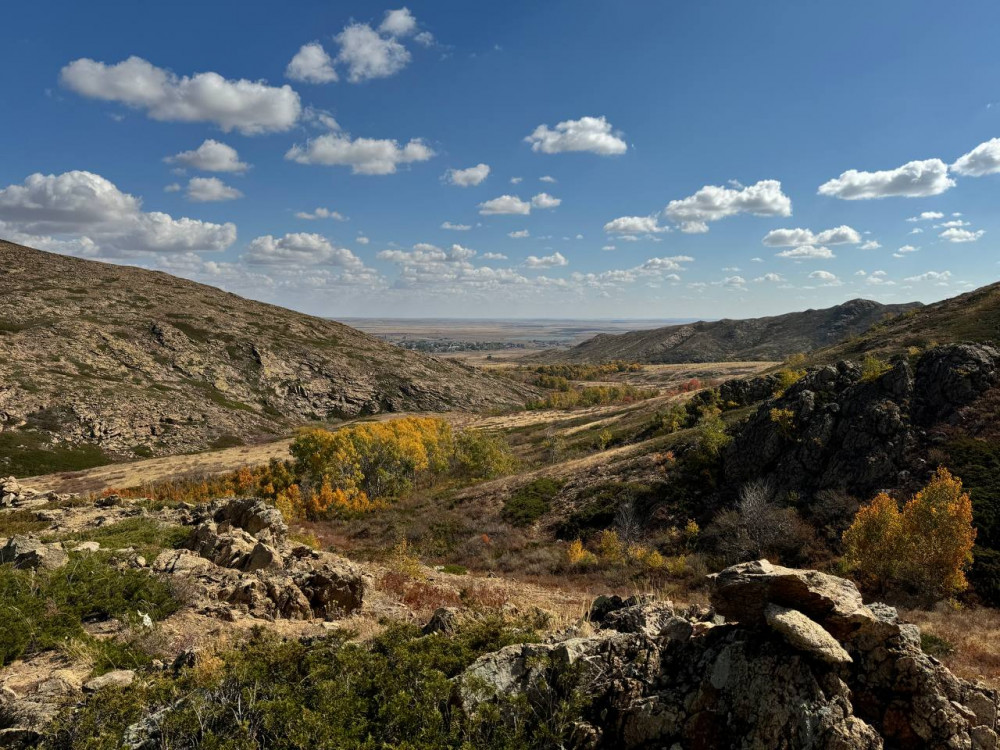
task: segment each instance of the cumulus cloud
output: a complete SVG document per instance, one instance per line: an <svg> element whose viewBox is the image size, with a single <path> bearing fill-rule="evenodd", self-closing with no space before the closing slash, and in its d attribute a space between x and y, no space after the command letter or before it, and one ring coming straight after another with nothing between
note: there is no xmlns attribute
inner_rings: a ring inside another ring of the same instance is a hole
<svg viewBox="0 0 1000 750"><path fill-rule="evenodd" d="M465 169L448 169L443 178L451 184L461 187L468 187L480 185L487 178L491 171L489 166L485 163L481 163Z"/></svg>
<svg viewBox="0 0 1000 750"><path fill-rule="evenodd" d="M604 225L604 231L609 234L635 235L640 234L654 234L669 231L669 227L659 226L657 216L623 216L608 222Z"/></svg>
<svg viewBox="0 0 1000 750"><path fill-rule="evenodd" d="M120 63L111 65L85 58L72 61L61 70L60 79L63 86L85 97L101 100L118 102L130 107L143 110L153 119L162 121L203 122L214 123L227 132L235 129L247 135L289 130L296 122L301 112L299 95L288 86L274 87L263 81L229 80L214 72L198 73L192 76L178 76L135 55Z"/></svg>
<svg viewBox="0 0 1000 750"><path fill-rule="evenodd" d="M516 196L509 195L505 195L489 200L479 204L480 209L479 213L483 215L527 215L531 213L531 203L523 200Z"/></svg>
<svg viewBox="0 0 1000 750"><path fill-rule="evenodd" d="M529 268L545 268L560 267L568 265L568 261L560 252L556 252L547 256L538 257L533 255L529 256L525 259L524 265Z"/></svg>
<svg viewBox="0 0 1000 750"><path fill-rule="evenodd" d="M858 231L846 225L841 226L815 233L808 229L797 228L772 230L763 238L762 243L767 246L774 247L781 247L811 245L823 245L856 244L861 243L862 237Z"/></svg>
<svg viewBox="0 0 1000 750"><path fill-rule="evenodd" d="M842 283L835 274L827 271L819 270L818 271L814 271L809 274L809 278L812 279L823 282L824 286L836 286Z"/></svg>
<svg viewBox="0 0 1000 750"><path fill-rule="evenodd" d="M510 183L515 185L520 183L524 180L523 179L522 177L514 177L510 178Z"/></svg>
<svg viewBox="0 0 1000 750"><path fill-rule="evenodd" d="M836 258L834 254L829 248L822 246L806 245L787 249L776 254L776 257L796 259L831 259Z"/></svg>
<svg viewBox="0 0 1000 750"><path fill-rule="evenodd" d="M764 180L750 186L739 188L730 188L718 186L705 186L691 196L670 202L664 210L664 215L671 220L680 224L683 232L693 233L707 231L707 223L738 214L747 213L759 216L791 216L791 199L782 192L780 180Z"/></svg>
<svg viewBox="0 0 1000 750"><path fill-rule="evenodd" d="M330 219L341 222L346 221L348 218L339 212L328 209L324 207L318 207L312 212L308 212L300 211L295 214L296 218L307 220Z"/></svg>
<svg viewBox="0 0 1000 750"><path fill-rule="evenodd" d="M404 146L391 139L352 138L348 133L328 133L306 141L305 146L295 145L284 155L286 159L302 164L350 167L353 174L383 175L396 173L398 165L426 161L435 156L435 152L420 139L412 139Z"/></svg>
<svg viewBox="0 0 1000 750"><path fill-rule="evenodd" d="M279 238L269 235L259 236L250 242L242 258L244 262L251 265L307 266L324 265L358 269L364 266L361 260L348 249L336 246L323 236L315 233L291 233Z"/></svg>
<svg viewBox="0 0 1000 750"><path fill-rule="evenodd" d="M203 171L214 172L242 173L248 170L250 165L244 162L240 161L237 150L227 144L211 139L206 139L197 149L181 152L173 156L166 157L164 161L168 163L175 163Z"/></svg>
<svg viewBox="0 0 1000 750"><path fill-rule="evenodd" d="M624 154L628 148L620 132L616 132L604 116L592 117L587 116L576 120L560 121L553 129L542 123L524 140L532 145L532 151L550 154L568 152L588 152L606 156Z"/></svg>
<svg viewBox="0 0 1000 750"><path fill-rule="evenodd" d="M546 175L539 178L540 181L548 183L553 184L557 183L557 179L549 175Z"/></svg>
<svg viewBox="0 0 1000 750"><path fill-rule="evenodd" d="M873 250L881 248L883 246L878 241L870 240L863 243L860 247L861 250Z"/></svg>
<svg viewBox="0 0 1000 750"><path fill-rule="evenodd" d="M562 200L543 192L532 197L531 201L531 205L536 208L543 209L550 209L558 207L561 204Z"/></svg>
<svg viewBox="0 0 1000 750"><path fill-rule="evenodd" d="M349 82L358 83L371 79L389 77L403 69L411 60L410 52L392 36L383 36L366 24L355 23L344 28L334 39L341 46L336 61L347 67Z"/></svg>
<svg viewBox="0 0 1000 750"><path fill-rule="evenodd" d="M528 238L530 235L529 230L526 229L509 232L508 234L509 238L518 239Z"/></svg>
<svg viewBox="0 0 1000 750"><path fill-rule="evenodd" d="M319 84L338 81L338 76L334 68L333 60L317 40L303 45L286 67L285 76L291 79L302 82Z"/></svg>
<svg viewBox="0 0 1000 750"><path fill-rule="evenodd" d="M238 199L243 197L243 193L237 189L227 185L221 180L215 177L205 178L197 177L190 180L187 187L186 196L192 202L217 202Z"/></svg>
<svg viewBox="0 0 1000 750"><path fill-rule="evenodd" d="M417 22L415 18L408 8L404 7L399 9L386 11L384 19L379 27L379 31L385 34L395 37L404 37L412 35L417 30Z"/></svg>
<svg viewBox="0 0 1000 750"><path fill-rule="evenodd" d="M950 279L952 275L950 271L944 271L940 272L932 271L928 271L922 274L905 278L905 281L913 283L926 282L924 281L946 282Z"/></svg>
<svg viewBox="0 0 1000 750"><path fill-rule="evenodd" d="M454 231L467 231L472 229L471 225L463 224L459 224L453 223L449 221L444 221L441 225L442 229Z"/></svg>
<svg viewBox="0 0 1000 750"><path fill-rule="evenodd" d="M780 274L770 272L765 274L752 280L756 283L762 283L766 282L775 283L780 282L785 280Z"/></svg>
<svg viewBox="0 0 1000 750"><path fill-rule="evenodd" d="M144 253L179 253L193 251L219 251L228 247L236 240L236 227L233 223L219 224L184 218L176 219L163 212L143 212L140 198L120 191L113 183L99 175L84 171L73 171L55 175L32 174L22 183L0 189L0 227L9 238L15 235L27 244L46 244L49 248L65 252L85 251L89 254L119 257Z"/></svg>
<svg viewBox="0 0 1000 750"><path fill-rule="evenodd" d="M935 211L925 211L916 216L907 218L906 222L914 222L940 219L944 217L943 213Z"/></svg>
<svg viewBox="0 0 1000 750"><path fill-rule="evenodd" d="M951 169L958 174L977 177L991 174L1000 173L1000 138L994 138L981 144L961 157L952 165Z"/></svg>
<svg viewBox="0 0 1000 750"><path fill-rule="evenodd" d="M506 260L509 258L505 254L493 252L487 252L483 253L481 257L485 260Z"/></svg>
<svg viewBox="0 0 1000 750"><path fill-rule="evenodd" d="M956 228L952 227L947 229L940 234L939 237L953 243L960 243L975 242L985 233L984 230L973 231L965 229Z"/></svg>
<svg viewBox="0 0 1000 750"><path fill-rule="evenodd" d="M818 190L818 194L848 200L876 199L897 196L908 197L926 197L940 194L954 186L955 182L948 175L948 167L941 159L929 159L921 161L913 161L891 170L871 172L849 170L820 186Z"/></svg>

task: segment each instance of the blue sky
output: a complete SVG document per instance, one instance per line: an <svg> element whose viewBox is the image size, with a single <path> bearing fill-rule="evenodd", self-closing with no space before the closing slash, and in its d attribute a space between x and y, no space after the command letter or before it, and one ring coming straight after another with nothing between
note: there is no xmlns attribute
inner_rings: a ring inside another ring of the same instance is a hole
<svg viewBox="0 0 1000 750"><path fill-rule="evenodd" d="M0 49L5 115L0 121L0 236L44 249L170 271L245 295L328 316L745 317L827 305L860 295L890 301L941 299L996 280L1000 269L1000 58L995 40L1000 4L977 0L955 4L923 2L479 2L440 0L403 6L353 2L234 3L35 2L4 8L9 41Z"/></svg>

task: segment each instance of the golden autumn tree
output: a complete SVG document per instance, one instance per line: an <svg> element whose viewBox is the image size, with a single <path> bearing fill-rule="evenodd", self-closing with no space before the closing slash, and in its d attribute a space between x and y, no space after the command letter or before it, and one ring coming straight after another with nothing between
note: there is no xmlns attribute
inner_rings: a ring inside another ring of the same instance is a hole
<svg viewBox="0 0 1000 750"><path fill-rule="evenodd" d="M847 562L864 582L879 588L903 587L923 597L942 598L963 590L968 586L964 570L971 562L976 531L972 525L971 498L963 491L961 480L942 467L937 470L927 486L910 499L900 511L895 501L885 493L880 493L871 504L861 509L844 535Z"/></svg>

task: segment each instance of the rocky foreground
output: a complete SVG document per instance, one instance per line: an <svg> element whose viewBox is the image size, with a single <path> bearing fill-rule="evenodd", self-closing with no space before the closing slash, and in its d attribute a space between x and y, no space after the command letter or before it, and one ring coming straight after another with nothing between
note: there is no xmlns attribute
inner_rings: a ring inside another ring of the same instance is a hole
<svg viewBox="0 0 1000 750"><path fill-rule="evenodd" d="M453 680L455 708L470 713L487 702L519 695L538 708L566 701L578 707L570 746L577 748L956 748L984 750L998 747L998 692L956 677L934 658L922 653L919 629L900 621L895 610L883 604L865 604L853 583L824 573L778 567L763 560L730 567L711 578L711 607L682 608L650 598L599 597L586 619L537 643L512 645L481 657ZM5 502L48 522L49 534L17 535L0 544L0 561L22 569L59 569L81 554L101 553L101 544L51 541L60 531L112 525L140 515L182 527L180 548L165 550L149 561L135 550L109 550L116 564L149 570L185 591L185 608L161 623L175 635L234 621L271 628L292 638L306 637L290 625L335 627L338 620L373 607L367 571L337 556L292 541L278 511L255 498L219 500L205 506L152 509L111 496L94 504L34 495L4 479ZM1 747L30 747L44 738L47 724L59 711L109 686L128 686L144 674L120 669L95 678L42 654L0 670ZM425 638L442 638L483 613L466 609L439 609L424 628ZM150 706L150 717L129 730L129 748L159 748L156 706ZM154 664L153 669L182 669L197 659L197 652L179 648L173 658Z"/></svg>

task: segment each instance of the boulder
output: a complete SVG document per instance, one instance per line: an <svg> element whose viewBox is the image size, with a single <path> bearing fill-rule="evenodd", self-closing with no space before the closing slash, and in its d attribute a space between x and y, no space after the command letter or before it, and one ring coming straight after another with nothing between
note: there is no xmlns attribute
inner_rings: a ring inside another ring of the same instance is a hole
<svg viewBox="0 0 1000 750"><path fill-rule="evenodd" d="M16 535L8 539L4 547L0 548L0 563L13 563L14 567L20 569L32 568L54 569L64 566L68 561L68 555L61 543L45 543L33 537L24 535Z"/></svg>
<svg viewBox="0 0 1000 750"><path fill-rule="evenodd" d="M852 661L851 657L835 638L817 623L798 611L775 604L768 604L765 608L764 615L768 626L784 638L791 647L831 664L845 664Z"/></svg>
<svg viewBox="0 0 1000 750"><path fill-rule="evenodd" d="M123 688L130 686L133 682L136 676L134 671L130 670L113 670L90 680L83 685L84 692L96 692L104 688L110 687Z"/></svg>
<svg viewBox="0 0 1000 750"><path fill-rule="evenodd" d="M14 505L22 491L22 487L14 476L10 476L5 478L0 478L0 507L8 507Z"/></svg>

